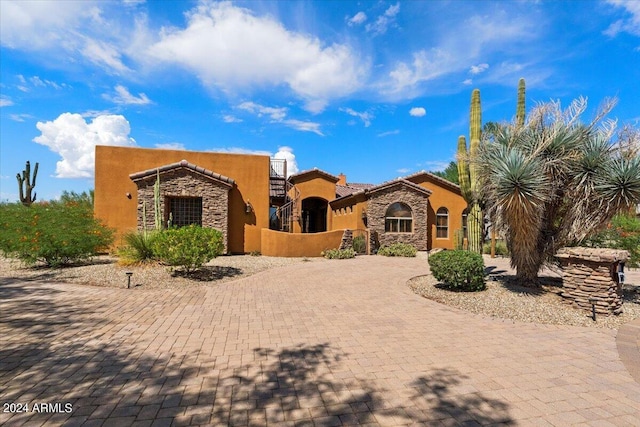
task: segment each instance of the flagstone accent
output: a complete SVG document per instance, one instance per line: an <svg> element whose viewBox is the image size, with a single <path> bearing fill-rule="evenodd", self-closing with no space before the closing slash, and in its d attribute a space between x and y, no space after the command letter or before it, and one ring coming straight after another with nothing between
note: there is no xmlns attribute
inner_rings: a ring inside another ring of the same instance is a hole
<svg viewBox="0 0 640 427"><path fill-rule="evenodd" d="M622 284L618 281L618 272L619 264L626 262L629 258L629 251L622 250L574 247L576 248L563 248L559 250L556 256L561 262L563 277L563 290L561 294L565 301L575 307L591 311L594 304L596 313L607 315L613 314L617 315L623 312Z"/></svg>

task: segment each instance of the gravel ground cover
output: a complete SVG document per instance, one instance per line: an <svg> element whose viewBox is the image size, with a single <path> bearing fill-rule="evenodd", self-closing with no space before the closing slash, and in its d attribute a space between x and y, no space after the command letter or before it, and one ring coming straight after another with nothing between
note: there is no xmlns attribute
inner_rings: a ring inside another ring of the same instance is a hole
<svg viewBox="0 0 640 427"><path fill-rule="evenodd" d="M414 292L433 301L485 316L518 321L548 324L582 326L617 329L623 324L640 317L640 283L629 283L624 285L623 290L624 294L623 313L617 316L596 315L596 321L592 320L590 312L574 308L563 301L561 295L561 281L559 272L547 269L540 274L543 285L539 290L516 285L514 278L513 271L506 266L508 259L498 259L499 266L491 265L492 260L485 257L485 264L490 271L486 281L487 289L479 292L457 292L446 289L430 274L411 279L408 284ZM493 270L497 274L490 274Z"/></svg>
<svg viewBox="0 0 640 427"><path fill-rule="evenodd" d="M484 263L497 274L488 276L486 290L481 292L456 292L444 289L433 276L429 274L411 279L408 284L414 292L424 297L443 304L484 316L527 322L607 328L617 329L623 324L640 317L640 283L625 284L623 314L616 316L597 316L595 323L588 312L576 309L563 302L560 295L561 283L557 272L546 270L542 273L544 286L539 290L518 286L514 281L512 272L502 265L497 268L486 258ZM245 255L223 256L214 259L195 275L186 277L166 266L155 264L136 266L122 266L117 263L117 258L105 255L94 258L84 265L54 269L36 266L27 267L16 261L0 257L0 279L9 277L30 280L56 281L106 287L123 288L127 286L126 272L133 272L131 287L142 289L158 289L181 288L192 286L211 286L248 276L267 269L281 267L303 262L342 262L338 260L327 260L323 258L283 258ZM418 257L424 259L425 270L428 274L427 255L419 252ZM498 264L505 264L505 260L498 260Z"/></svg>
<svg viewBox="0 0 640 427"><path fill-rule="evenodd" d="M55 269L46 268L41 266L26 267L21 262L0 257L0 277L12 277L30 280L43 280L82 284L95 286L122 288L127 287L127 279L126 272L132 272L131 286L136 288L151 289L171 288L193 286L213 285L251 275L264 270L304 262L324 262L325 258L284 258L261 256L239 255L218 257L205 265L201 270L186 278L178 269L173 271L168 267L154 263L134 266L123 266L118 264L116 257L104 255L95 257L85 264Z"/></svg>

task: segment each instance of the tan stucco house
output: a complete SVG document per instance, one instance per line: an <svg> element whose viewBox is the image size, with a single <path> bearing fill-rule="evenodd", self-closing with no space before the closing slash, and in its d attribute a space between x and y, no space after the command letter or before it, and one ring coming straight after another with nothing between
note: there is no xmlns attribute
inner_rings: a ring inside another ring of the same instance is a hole
<svg viewBox="0 0 640 427"><path fill-rule="evenodd" d="M118 235L144 227L155 228L155 204L154 187L159 178L160 217L164 227L168 224L179 226L193 223L218 229L223 233L226 253L232 254L259 251L265 255L280 256L319 256L322 250L339 247L344 241L345 235L354 233L366 236L372 250L381 245L397 242L411 243L420 250L454 247L454 230L462 230L466 204L457 185L424 171L379 184L350 183L344 174L336 176L318 169L309 170L287 177L285 160L272 160L269 156L105 146L96 146L95 213L108 225L116 229Z"/></svg>

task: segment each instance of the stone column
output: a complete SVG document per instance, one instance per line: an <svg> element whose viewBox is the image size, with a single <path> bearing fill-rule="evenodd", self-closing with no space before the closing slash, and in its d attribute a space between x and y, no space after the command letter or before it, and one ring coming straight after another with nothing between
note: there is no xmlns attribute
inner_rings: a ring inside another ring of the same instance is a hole
<svg viewBox="0 0 640 427"><path fill-rule="evenodd" d="M563 290L561 294L565 301L575 307L591 311L592 307L590 299L595 301L596 313L606 315L623 313L622 284L618 282L618 268L620 262L626 262L629 258L629 252L624 250L574 247L560 249L556 255L561 264L563 279Z"/></svg>

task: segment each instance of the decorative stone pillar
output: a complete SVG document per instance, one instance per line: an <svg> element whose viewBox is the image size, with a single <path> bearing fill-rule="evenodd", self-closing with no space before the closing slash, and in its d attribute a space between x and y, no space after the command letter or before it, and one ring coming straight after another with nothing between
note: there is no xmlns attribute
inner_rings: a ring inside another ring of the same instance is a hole
<svg viewBox="0 0 640 427"><path fill-rule="evenodd" d="M561 294L565 302L577 308L592 311L592 305L590 299L594 301L596 313L607 315L613 314L617 315L623 312L622 285L618 279L618 273L619 263L629 260L629 251L622 250L577 247L561 248L556 255L561 264L563 279L563 290Z"/></svg>

